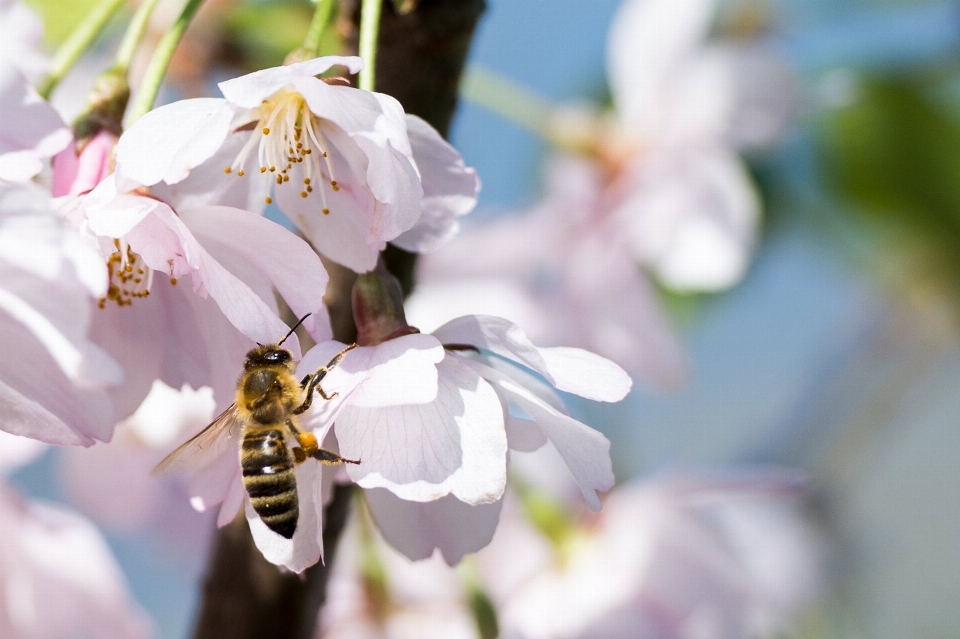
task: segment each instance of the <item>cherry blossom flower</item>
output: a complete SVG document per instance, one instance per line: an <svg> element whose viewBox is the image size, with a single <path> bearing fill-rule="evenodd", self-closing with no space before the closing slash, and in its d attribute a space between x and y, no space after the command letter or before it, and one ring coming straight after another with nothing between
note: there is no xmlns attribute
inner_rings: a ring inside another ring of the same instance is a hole
<svg viewBox="0 0 960 639"><path fill-rule="evenodd" d="M288 331L278 316L274 287L297 315L311 314L303 326L318 338L329 336L329 320L322 300L328 277L317 255L302 240L279 225L254 214L230 207L181 205L134 193L117 192L115 174L109 175L90 192L64 201L60 212L77 227L95 237L109 272L109 288L100 301L101 311L95 328L98 342L131 372L124 385L114 396L119 416L132 414L158 377L175 388L187 383L194 387L213 386L218 403L225 407L232 399L237 364L253 342L273 343ZM191 283L186 287L178 282L189 274ZM291 337L291 347L297 349L296 337Z"/></svg>
<svg viewBox="0 0 960 639"><path fill-rule="evenodd" d="M13 182L23 182L42 172L44 159L54 156L68 145L72 138L72 133L57 113L33 88L26 76L8 60L0 58L0 110L3 114L2 133L0 137L0 181Z"/></svg>
<svg viewBox="0 0 960 639"><path fill-rule="evenodd" d="M717 4L715 0L626 0L615 17L608 42L608 73L619 125L610 142L600 141L599 155L615 174L608 187L614 194L608 209L622 231L637 261L651 269L667 286L680 290L722 290L739 281L747 265L759 214L759 201L735 149L760 146L776 138L790 121L795 101L791 75L776 53L754 45L717 44L705 40Z"/></svg>
<svg viewBox="0 0 960 639"><path fill-rule="evenodd" d="M107 545L94 526L79 516L60 507L26 500L0 482L0 538L4 539L0 552L0 636L22 639L54 639L79 635L121 639L149 638L155 635L152 624L139 606L132 600L122 575ZM38 453L37 442L0 432L0 478ZM18 451L15 457L10 451Z"/></svg>
<svg viewBox="0 0 960 639"><path fill-rule="evenodd" d="M0 186L0 343L5 356L0 364L0 393L4 409L0 421L0 430L55 444L89 446L95 440L110 440L116 420L108 392L122 380L121 368L91 338L96 298L106 293L106 267L92 242L63 223L54 213L48 193L32 184Z"/></svg>
<svg viewBox="0 0 960 639"><path fill-rule="evenodd" d="M569 416L551 387L598 401L617 401L625 396L632 382L613 362L577 348L536 348L516 325L496 317L468 316L452 321L431 334L408 334L358 349L326 378L325 389L340 396L318 408L316 415L326 425L333 423L341 454L363 462L344 469L347 476L365 489L385 488L389 492L369 490L368 498L372 510L387 539L413 559L425 558L437 547L451 565L487 543L495 527L506 482L506 449L533 450L550 441L559 451L592 510L601 508L596 492L608 490L614 483L609 454L609 442L604 436ZM321 343L305 355L300 368L310 370L342 347L336 342Z"/></svg>
<svg viewBox="0 0 960 639"><path fill-rule="evenodd" d="M247 187L264 197L271 189L279 207L322 254L359 272L371 270L385 244L413 228L425 206L432 231L425 237L406 236L406 246L430 245L432 236L447 237L466 201L475 201L477 186L475 175L464 167L457 153L423 122L406 115L393 97L315 78L338 64L355 73L363 66L360 58L330 56L264 70L220 83L223 99L206 98L180 101L158 108L141 118L121 137L118 147L118 172L123 190L163 183L174 185L186 179L194 169L206 163L209 180L206 189L219 192L227 182L250 181L259 186ZM426 191L420 180L432 175L433 185Z"/></svg>
<svg viewBox="0 0 960 639"><path fill-rule="evenodd" d="M501 635L506 638L653 637L664 639L710 638L721 639L774 635L788 631L791 620L822 592L825 577L824 550L818 534L801 514L799 499L802 485L793 474L783 471L742 471L713 474L672 474L618 488L607 499L603 513L583 527L575 526L549 540L525 521L518 503L509 499L493 542L476 557L484 585L498 606Z"/></svg>

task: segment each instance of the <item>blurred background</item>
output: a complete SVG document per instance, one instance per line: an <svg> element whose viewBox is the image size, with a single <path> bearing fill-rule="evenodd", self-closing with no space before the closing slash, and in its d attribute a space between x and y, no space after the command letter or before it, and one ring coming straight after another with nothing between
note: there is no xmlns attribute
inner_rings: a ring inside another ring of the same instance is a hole
<svg viewBox="0 0 960 639"><path fill-rule="evenodd" d="M668 393L637 384L624 403L601 406L573 405L574 414L609 436L618 481L645 477L666 468L759 464L798 468L810 476L809 514L828 539L831 589L797 629L797 636L894 639L960 637L960 306L960 4L937 0L724 0L713 30L716 38L761 40L781 56L795 73L798 95L794 120L777 144L745 156L765 207L754 257L744 279L727 293L707 294L659 293L689 355L688 383ZM517 83L553 102L609 100L605 79L606 39L618 0L490 0L473 45L469 63ZM198 71L211 64L226 77L233 69L272 66L301 42L312 7L306 2L209 0L209 20L197 22L208 48L186 53L176 70L185 94L216 91ZM456 117L451 140L484 182L479 206L464 225L468 228L533 205L543 193L543 163L550 150L540 136L465 99ZM152 614L164 639L186 636L200 589L207 519L196 515L196 541L184 546L162 536L106 530L139 602ZM18 472L13 481L28 495L69 502L56 450ZM51 47L63 38L91 1L33 0L27 3L44 16Z"/></svg>

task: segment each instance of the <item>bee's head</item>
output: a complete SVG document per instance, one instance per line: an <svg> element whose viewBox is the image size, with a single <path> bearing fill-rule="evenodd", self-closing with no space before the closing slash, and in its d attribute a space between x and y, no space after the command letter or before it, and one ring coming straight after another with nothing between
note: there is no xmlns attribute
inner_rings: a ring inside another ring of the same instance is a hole
<svg viewBox="0 0 960 639"><path fill-rule="evenodd" d="M285 366L291 364L293 360L293 356L290 351L281 347L277 344L268 344L266 345L261 345L249 351L244 362L244 366L246 370L261 367L278 366Z"/></svg>
<svg viewBox="0 0 960 639"><path fill-rule="evenodd" d="M309 313L299 319L299 320L279 342L275 344L263 344L257 343L257 348L250 350L247 355L244 365L246 370L259 367L270 366L285 366L289 368L294 368L292 364L293 357L291 352L281 346L305 320L309 317Z"/></svg>

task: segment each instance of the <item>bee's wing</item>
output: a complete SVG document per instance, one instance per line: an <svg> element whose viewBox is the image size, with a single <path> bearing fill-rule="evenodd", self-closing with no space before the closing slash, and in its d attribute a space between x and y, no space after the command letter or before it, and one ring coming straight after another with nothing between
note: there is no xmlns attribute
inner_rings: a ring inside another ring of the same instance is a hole
<svg viewBox="0 0 960 639"><path fill-rule="evenodd" d="M237 443L241 428L241 422L235 403L231 405L203 430L171 453L158 464L151 473L155 475L170 472L178 472L201 469L230 449L237 450Z"/></svg>

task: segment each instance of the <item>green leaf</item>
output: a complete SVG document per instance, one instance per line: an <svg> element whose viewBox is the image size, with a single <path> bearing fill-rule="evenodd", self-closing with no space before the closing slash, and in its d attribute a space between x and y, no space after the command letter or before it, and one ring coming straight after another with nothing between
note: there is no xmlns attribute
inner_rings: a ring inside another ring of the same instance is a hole
<svg viewBox="0 0 960 639"><path fill-rule="evenodd" d="M927 274L935 271L954 280L953 273L960 273L960 120L956 103L938 99L939 78L903 76L864 79L858 88L856 99L848 106L837 109L826 118L818 140L827 182L863 219L879 227L884 238L883 247L909 252Z"/></svg>

